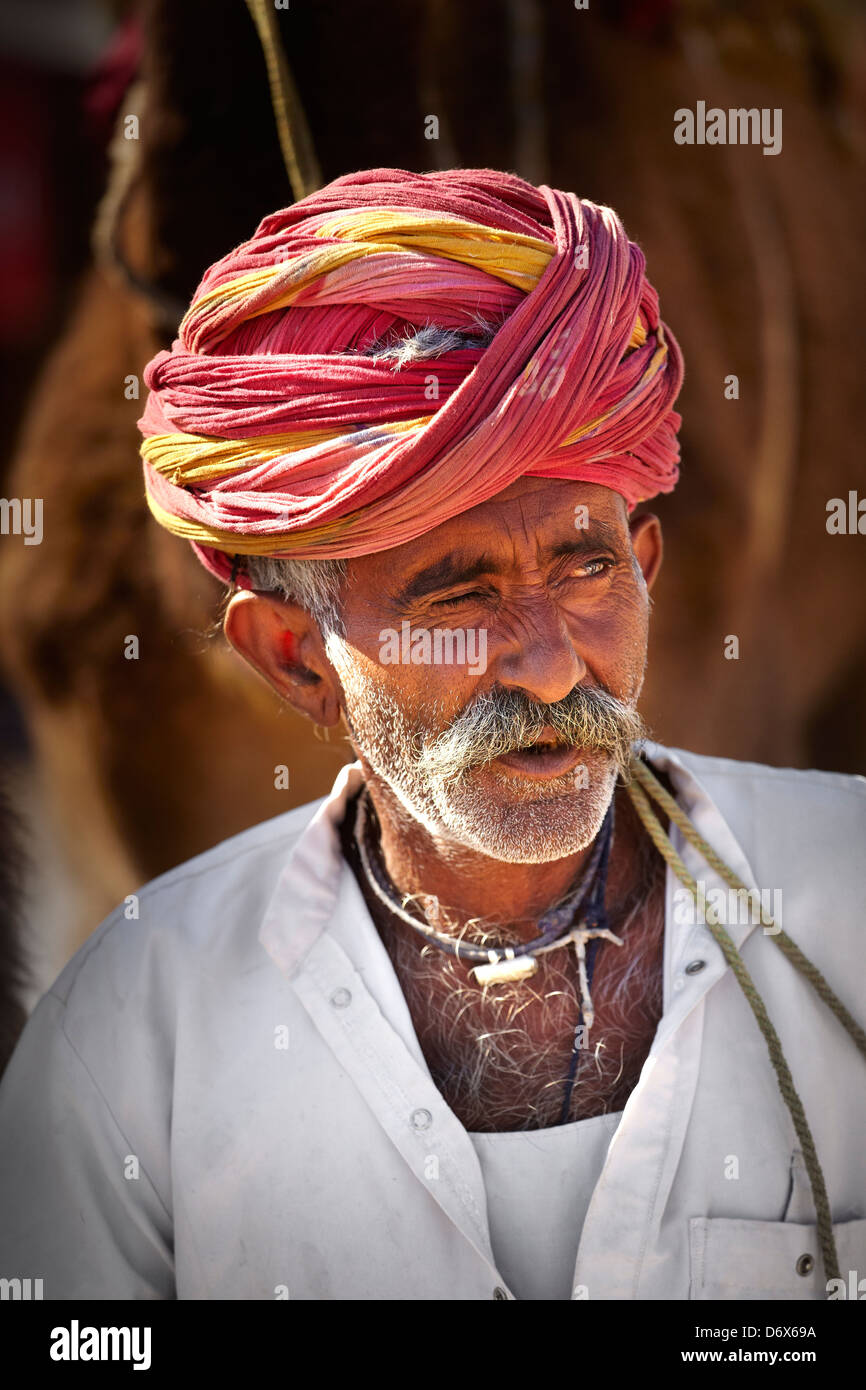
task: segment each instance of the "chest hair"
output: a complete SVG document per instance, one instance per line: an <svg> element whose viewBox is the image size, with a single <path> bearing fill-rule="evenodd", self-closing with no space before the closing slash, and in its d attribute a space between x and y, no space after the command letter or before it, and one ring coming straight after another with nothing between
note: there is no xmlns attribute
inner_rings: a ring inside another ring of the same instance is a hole
<svg viewBox="0 0 866 1390"><path fill-rule="evenodd" d="M480 988L469 973L471 966L427 944L398 919L379 913L375 920L401 986L423 1054L438 1090L468 1131L489 1132L545 1128L563 1122L562 1109L579 1017L579 980L575 949L570 946L540 956L538 973L523 981ZM567 1119L571 1121L620 1110L637 1082L662 1013L662 961L664 926L664 864L648 844L642 848L634 887L625 899L609 910L610 928L625 941L622 947L605 942L597 954L592 987L595 1020L586 1046L581 1048Z"/></svg>

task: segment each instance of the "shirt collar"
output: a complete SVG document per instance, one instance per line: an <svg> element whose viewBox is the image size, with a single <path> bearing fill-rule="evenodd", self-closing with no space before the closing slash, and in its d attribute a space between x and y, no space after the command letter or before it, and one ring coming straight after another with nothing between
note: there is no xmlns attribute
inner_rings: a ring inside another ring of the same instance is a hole
<svg viewBox="0 0 866 1390"><path fill-rule="evenodd" d="M259 939L276 964L287 974L294 973L300 961L333 917L344 861L340 843L339 826L345 815L347 803L360 788L364 780L362 765L357 762L341 767L330 793L321 801L288 857L266 910L259 933Z"/></svg>
<svg viewBox="0 0 866 1390"><path fill-rule="evenodd" d="M733 815L741 823L749 818L750 808L745 805L746 785L741 775L734 778L719 774L734 772L741 774L744 765L725 760L699 757L685 750L670 748L646 739L643 744L648 759L655 768L667 774L674 789L676 800L694 828L749 890L759 890L754 869L730 822ZM691 845L674 825L667 831L675 848L694 878L712 887L728 887L707 862L700 851ZM725 929L738 950L757 925L750 913L748 921L742 922L738 913L737 920L729 923ZM714 792L709 791L707 774L713 774ZM703 775L699 775L693 766L701 763Z"/></svg>

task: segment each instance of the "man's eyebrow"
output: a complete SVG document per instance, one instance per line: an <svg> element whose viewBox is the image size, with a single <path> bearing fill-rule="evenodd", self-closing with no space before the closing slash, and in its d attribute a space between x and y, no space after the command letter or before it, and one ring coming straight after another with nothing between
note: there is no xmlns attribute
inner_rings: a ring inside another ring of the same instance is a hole
<svg viewBox="0 0 866 1390"><path fill-rule="evenodd" d="M401 589L397 597L400 602L420 597L432 592L476 579L481 575L503 573L505 567L502 561L488 554L470 554L459 551L451 551L415 573Z"/></svg>
<svg viewBox="0 0 866 1390"><path fill-rule="evenodd" d="M472 581L483 575L502 575L509 567L503 560L488 554L474 554L458 551L451 551L417 571L402 587L396 597L399 602L408 601L436 591ZM542 552L543 559L548 562L598 549L599 545L606 545L619 550L622 546L622 535L617 529L596 521L588 529L577 532L575 536L545 548Z"/></svg>
<svg viewBox="0 0 866 1390"><path fill-rule="evenodd" d="M546 559L555 560L569 555L585 553L589 550L597 550L599 546L606 546L617 552L624 550L628 537L621 529L595 520L589 527L577 531L575 536L545 549L543 553Z"/></svg>

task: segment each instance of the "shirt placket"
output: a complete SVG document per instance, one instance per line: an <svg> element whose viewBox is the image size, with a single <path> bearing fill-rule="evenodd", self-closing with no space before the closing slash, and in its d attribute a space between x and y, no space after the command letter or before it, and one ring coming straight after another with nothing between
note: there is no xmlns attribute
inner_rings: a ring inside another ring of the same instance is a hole
<svg viewBox="0 0 866 1390"><path fill-rule="evenodd" d="M322 1037L363 1096L375 1118L426 1191L462 1235L485 1268L484 1282L496 1299L515 1298L496 1267L490 1243L485 1190L478 1157L466 1131L443 1100L426 1067L399 984L355 880L340 851L336 828L345 812L346 801L362 782L358 764L342 769L331 797L323 803L286 865L263 918L259 936L265 950L287 979ZM392 992L391 1005L413 1049L385 1017L345 947L369 971L372 957L384 970ZM425 1181L423 1164L432 1151L438 1159L438 1181Z"/></svg>
<svg viewBox="0 0 866 1390"><path fill-rule="evenodd" d="M323 933L305 955L302 966L291 978L292 987L323 1038L363 1096L376 1119L420 1183L459 1230L488 1269L491 1288L495 1285L501 1291L493 1296L513 1297L496 1267L490 1243L484 1186L477 1155L465 1130L445 1102L428 1073L423 1070L381 1012L345 951L330 935ZM425 1181L425 1164L432 1153L437 1157L437 1181Z"/></svg>

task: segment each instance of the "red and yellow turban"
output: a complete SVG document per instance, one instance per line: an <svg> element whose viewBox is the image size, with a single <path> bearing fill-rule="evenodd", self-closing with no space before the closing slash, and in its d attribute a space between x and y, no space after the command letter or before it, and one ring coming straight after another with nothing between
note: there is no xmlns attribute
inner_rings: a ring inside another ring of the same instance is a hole
<svg viewBox="0 0 866 1390"><path fill-rule="evenodd" d="M594 482L621 492L629 505L672 489L678 476L680 416L672 409L684 374L678 343L659 318L658 295L645 277L645 259L612 210L504 172L462 169L422 174L381 168L349 174L262 222L253 237L207 270L170 350L158 353L144 372L150 395L140 425L147 501L158 522L190 541L202 562L222 579L230 579L237 554L322 558L352 557L400 545L499 493L523 475ZM431 325L477 335L479 323L499 325L487 346L464 344L431 359L395 364L364 353Z"/></svg>

